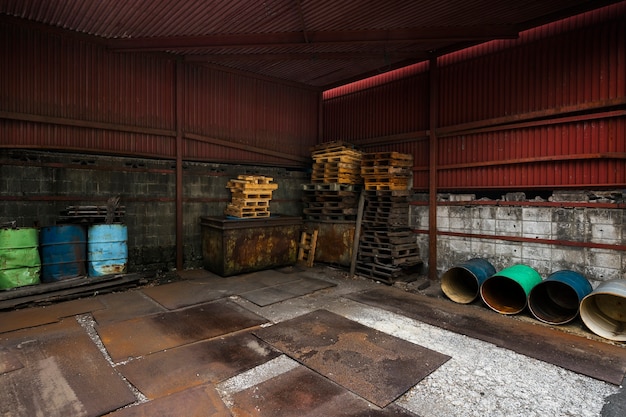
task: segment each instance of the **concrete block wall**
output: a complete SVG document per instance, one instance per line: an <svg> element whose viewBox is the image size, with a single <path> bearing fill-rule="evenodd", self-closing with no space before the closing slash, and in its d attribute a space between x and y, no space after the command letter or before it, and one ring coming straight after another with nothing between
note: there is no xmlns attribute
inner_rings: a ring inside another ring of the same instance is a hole
<svg viewBox="0 0 626 417"><path fill-rule="evenodd" d="M497 270L519 263L528 265L536 269L544 278L558 270L569 269L583 274L595 285L602 281L619 278L626 278L626 214L622 204L602 204L600 208L594 208L594 203L569 205L565 202L555 205L522 201L501 206L493 201L474 201L469 205L445 204L439 205L437 209L438 237L438 276L448 269L470 258L479 257L489 260ZM411 225L416 231L421 253L426 265L428 260L428 235L429 211L427 206L421 204L411 206Z"/></svg>
<svg viewBox="0 0 626 417"><path fill-rule="evenodd" d="M129 272L149 270L166 271L176 267L176 183L175 162L153 159L13 150L0 150L0 223L15 221L19 227L56 225L60 212L68 206L85 205L106 205L107 198L121 196L120 204L126 207L124 222L128 227ZM270 167L185 162L183 169L183 260L185 268L197 268L202 266L201 234L200 216L221 216L232 195L225 184L239 174L271 176L280 187L274 193L270 208L272 214L300 216L302 212L301 184L309 182L309 176L300 170Z"/></svg>

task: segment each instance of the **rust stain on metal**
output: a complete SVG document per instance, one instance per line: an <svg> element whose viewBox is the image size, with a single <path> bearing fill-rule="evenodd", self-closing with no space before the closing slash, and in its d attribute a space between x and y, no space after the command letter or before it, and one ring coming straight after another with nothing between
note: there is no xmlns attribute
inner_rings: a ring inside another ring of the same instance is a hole
<svg viewBox="0 0 626 417"><path fill-rule="evenodd" d="M136 398L117 372L112 368L95 345L75 319L68 319L58 323L3 335L3 346L11 351L23 365L22 370L0 374L0 415L14 415L17 409L20 415L74 415L89 416L102 415L134 402ZM80 353L80 360L76 360L76 353Z"/></svg>
<svg viewBox="0 0 626 417"><path fill-rule="evenodd" d="M483 309L472 308L449 301L408 293L391 288L383 288L366 292L349 295L350 299L400 314L433 325L491 343L596 379L620 385L626 373L626 352L623 347L560 331L555 331L553 327L524 322Z"/></svg>
<svg viewBox="0 0 626 417"><path fill-rule="evenodd" d="M319 375L307 368L300 366L267 381L232 395L233 404L232 411L234 416L274 417L279 416L318 416L339 414L352 417L366 416L375 417L417 417L416 415L392 404L382 409L378 409L359 396Z"/></svg>
<svg viewBox="0 0 626 417"><path fill-rule="evenodd" d="M0 375L19 369L23 368L23 365L16 354L7 349L0 347Z"/></svg>
<svg viewBox="0 0 626 417"><path fill-rule="evenodd" d="M136 357L183 345L189 343L230 333L236 331L258 326L268 321L228 300L221 300L216 302L204 304L185 309L173 311L127 320L123 322L98 327L97 330L112 359L117 362L132 357Z"/></svg>
<svg viewBox="0 0 626 417"><path fill-rule="evenodd" d="M130 382L149 398L157 398L195 386L209 382L214 383L225 380L266 362L279 356L280 352L248 333L236 335L192 344L146 356L116 367ZM154 377L159 375L167 377Z"/></svg>
<svg viewBox="0 0 626 417"><path fill-rule="evenodd" d="M375 330L325 310L318 310L313 312L268 328L257 330L255 334L272 345L314 370L381 407L386 406L448 360L448 356Z"/></svg>
<svg viewBox="0 0 626 417"><path fill-rule="evenodd" d="M231 414L212 384L206 384L201 386L156 399L151 401L123 409L107 415L107 417L137 417L170 416L201 417L209 416L216 417L230 417Z"/></svg>

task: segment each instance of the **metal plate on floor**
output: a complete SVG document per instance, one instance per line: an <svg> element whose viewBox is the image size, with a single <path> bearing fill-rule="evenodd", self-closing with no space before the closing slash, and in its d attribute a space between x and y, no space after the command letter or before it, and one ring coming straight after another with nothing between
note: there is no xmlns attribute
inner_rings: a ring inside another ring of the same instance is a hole
<svg viewBox="0 0 626 417"><path fill-rule="evenodd" d="M277 357L281 353L249 333L235 335L191 344L146 356L116 367L133 385L149 398L155 398L165 396L195 386L208 382L215 383L234 376Z"/></svg>
<svg viewBox="0 0 626 417"><path fill-rule="evenodd" d="M304 416L366 417L417 417L416 415L391 404L383 409L377 408L362 398L305 367L299 366L293 369L259 384L235 393L231 395L233 416L279 417Z"/></svg>
<svg viewBox="0 0 626 417"><path fill-rule="evenodd" d="M380 407L386 406L447 361L450 357L368 327L325 310L318 310L299 317L253 332L259 337L303 364Z"/></svg>
<svg viewBox="0 0 626 417"><path fill-rule="evenodd" d="M241 294L242 297L260 306L266 306L289 299L305 295L323 289L335 286L335 284L322 280L311 278L304 278L279 285L268 287L253 291Z"/></svg>
<svg viewBox="0 0 626 417"><path fill-rule="evenodd" d="M19 369L23 368L23 364L19 359L18 355L11 351L0 346L0 375Z"/></svg>
<svg viewBox="0 0 626 417"><path fill-rule="evenodd" d="M165 311L163 307L145 295L141 291L134 290L122 292L107 294L100 296L99 299L106 307L106 309L96 311L92 314L99 325L103 325L115 322L123 321L131 318L153 314Z"/></svg>
<svg viewBox="0 0 626 417"><path fill-rule="evenodd" d="M194 342L219 336L233 332L255 327L267 322L263 317L259 316L228 300L221 300L211 303L203 304L189 308L161 313L154 315L136 318L103 326L98 326L97 330L103 342L113 361L117 362Z"/></svg>
<svg viewBox="0 0 626 417"><path fill-rule="evenodd" d="M23 364L22 368L0 375L0 415L7 416L17 415L24 416L99 416L134 402L136 398L117 372L112 368L81 326L73 319L66 319L61 322L35 328L4 334L1 338L3 347L12 353Z"/></svg>
<svg viewBox="0 0 626 417"><path fill-rule="evenodd" d="M207 384L168 396L122 409L107 415L104 417L152 417L156 416L163 417L204 417L208 416L215 417L230 417L231 414L212 385Z"/></svg>
<svg viewBox="0 0 626 417"><path fill-rule="evenodd" d="M549 326L521 321L513 317L505 316L477 306L458 304L448 300L413 294L393 288L382 288L361 293L351 294L346 297L355 301L383 309L448 330L497 345L524 355L538 359L587 376L618 385L622 383L626 370L626 348L559 331Z"/></svg>
<svg viewBox="0 0 626 417"><path fill-rule="evenodd" d="M212 301L227 297L234 293L226 286L202 281L190 280L188 281L180 281L152 287L142 288L142 292L166 308L172 310L193 305Z"/></svg>
<svg viewBox="0 0 626 417"><path fill-rule="evenodd" d="M106 308L98 299L92 298L82 299L64 302L43 307L36 307L18 310L4 312L0 312L0 333L8 332L20 329L58 322L61 318L95 311Z"/></svg>

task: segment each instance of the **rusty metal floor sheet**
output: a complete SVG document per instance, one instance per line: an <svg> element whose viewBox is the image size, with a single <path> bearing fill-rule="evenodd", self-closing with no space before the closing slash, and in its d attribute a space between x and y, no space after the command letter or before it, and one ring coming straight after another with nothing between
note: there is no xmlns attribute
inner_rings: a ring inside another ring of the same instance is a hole
<svg viewBox="0 0 626 417"><path fill-rule="evenodd" d="M447 300L409 293L393 288L386 287L360 293L350 294L345 297L352 300L389 311L464 335L491 343L511 350L605 382L620 385L626 373L626 352L625 348L567 333L543 325L526 322L471 305L463 305Z"/></svg>
<svg viewBox="0 0 626 417"><path fill-rule="evenodd" d="M232 415L212 385L206 384L151 401L131 406L106 415L105 417L204 417L210 416L213 417L231 417Z"/></svg>
<svg viewBox="0 0 626 417"><path fill-rule="evenodd" d="M235 335L199 342L168 350L155 353L129 362L116 367L130 382L149 398L159 398L195 386L206 383L216 383L245 371L277 357L281 353L249 333L243 333Z"/></svg>
<svg viewBox="0 0 626 417"><path fill-rule="evenodd" d="M315 311L281 323L254 331L257 336L301 363L380 407L384 407L404 393L448 360L450 357L368 327L325 310Z"/></svg>
<svg viewBox="0 0 626 417"><path fill-rule="evenodd" d="M99 416L135 402L136 398L119 374L110 366L96 346L75 319L69 318L59 322L35 328L3 334L0 338L4 352L1 356L9 355L14 365L21 364L0 375L0 416L25 416L68 417Z"/></svg>
<svg viewBox="0 0 626 417"><path fill-rule="evenodd" d="M99 325L103 325L133 318L143 316L159 313L165 311L165 308L158 304L138 290L129 291L106 294L102 295L99 299L106 308L101 310L93 311L93 316Z"/></svg>
<svg viewBox="0 0 626 417"><path fill-rule="evenodd" d="M248 292L242 293L241 296L246 299L261 307L273 304L293 298L301 296L323 289L335 286L335 284L319 279L305 277L296 281L292 281L279 285L271 286Z"/></svg>
<svg viewBox="0 0 626 417"><path fill-rule="evenodd" d="M87 298L69 301L42 307L35 307L10 311L0 312L0 333L8 332L20 329L58 322L62 318L84 313L97 311L106 308L97 298Z"/></svg>
<svg viewBox="0 0 626 417"><path fill-rule="evenodd" d="M188 308L135 318L120 322L97 327L97 331L113 361L117 362L202 340L258 326L268 321L263 318L228 300L220 300L212 303L202 304Z"/></svg>
<svg viewBox="0 0 626 417"><path fill-rule="evenodd" d="M392 404L382 409L374 406L362 398L343 387L334 383L305 367L298 367L259 384L238 392L232 395L232 408L234 416L277 417L312 416L357 417L419 417L414 414Z"/></svg>

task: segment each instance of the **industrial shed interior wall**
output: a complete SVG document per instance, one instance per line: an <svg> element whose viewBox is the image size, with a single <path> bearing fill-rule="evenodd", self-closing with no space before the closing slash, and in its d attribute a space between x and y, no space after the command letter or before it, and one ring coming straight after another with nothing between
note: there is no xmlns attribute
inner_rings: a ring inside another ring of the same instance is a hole
<svg viewBox="0 0 626 417"><path fill-rule="evenodd" d="M41 27L37 24L3 23L0 27L0 91L0 146L137 156L161 159L175 159L177 128L183 135L183 160L244 163L279 166L302 166L312 145L317 141L319 101L319 92L310 88L188 63L178 63L172 56L151 54L124 54L111 52L92 39ZM182 117L177 121L177 110Z"/></svg>
<svg viewBox="0 0 626 417"><path fill-rule="evenodd" d="M566 188L622 188L626 181L626 6L622 3L521 33L519 40L495 41L438 58L438 93L435 99L439 117L436 128L438 138L437 181L439 189L444 191L553 189ZM409 76L372 85L371 81L326 92L324 104L324 137L328 140L342 139L364 147L366 151L396 150L414 154L414 189L426 191L428 186L429 79L427 66L423 65L412 72L403 70Z"/></svg>

